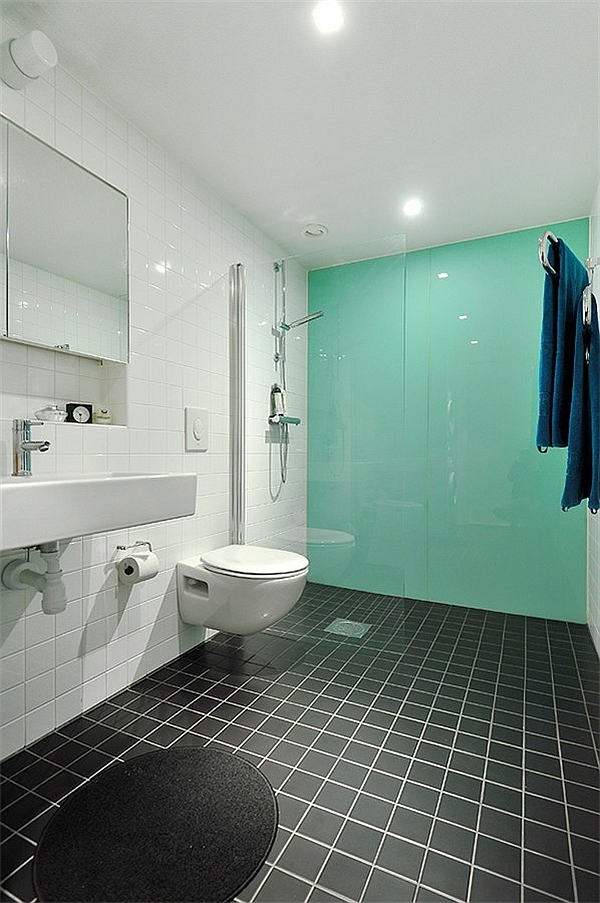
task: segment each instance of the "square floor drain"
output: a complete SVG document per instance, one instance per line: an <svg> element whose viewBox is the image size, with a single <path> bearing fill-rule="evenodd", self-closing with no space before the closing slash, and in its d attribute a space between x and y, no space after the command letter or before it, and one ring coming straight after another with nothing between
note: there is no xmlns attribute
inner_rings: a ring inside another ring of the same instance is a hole
<svg viewBox="0 0 600 903"><path fill-rule="evenodd" d="M359 638L364 636L370 629L372 625L364 623L336 618L329 626L325 628L325 632L329 632L335 634Z"/></svg>

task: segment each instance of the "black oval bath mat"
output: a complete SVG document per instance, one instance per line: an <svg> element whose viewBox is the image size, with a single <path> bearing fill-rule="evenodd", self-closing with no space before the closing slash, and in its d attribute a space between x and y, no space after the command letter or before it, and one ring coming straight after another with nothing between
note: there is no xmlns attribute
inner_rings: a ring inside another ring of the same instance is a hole
<svg viewBox="0 0 600 903"><path fill-rule="evenodd" d="M34 883L39 901L78 901L117 901L123 903L143 901L230 901L254 877L271 849L275 836L278 816L277 803L269 782L255 766L232 754L201 748L175 748L146 754L112 766L75 792L53 816L41 837L34 860Z"/></svg>

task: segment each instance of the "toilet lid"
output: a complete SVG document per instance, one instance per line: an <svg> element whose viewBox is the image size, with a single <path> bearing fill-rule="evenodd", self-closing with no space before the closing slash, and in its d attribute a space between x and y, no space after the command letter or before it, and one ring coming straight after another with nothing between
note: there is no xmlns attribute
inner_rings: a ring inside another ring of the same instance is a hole
<svg viewBox="0 0 600 903"><path fill-rule="evenodd" d="M303 555L286 551L242 545L232 545L204 553L200 559L208 570L226 575L254 577L283 577L298 574L307 569L309 562Z"/></svg>

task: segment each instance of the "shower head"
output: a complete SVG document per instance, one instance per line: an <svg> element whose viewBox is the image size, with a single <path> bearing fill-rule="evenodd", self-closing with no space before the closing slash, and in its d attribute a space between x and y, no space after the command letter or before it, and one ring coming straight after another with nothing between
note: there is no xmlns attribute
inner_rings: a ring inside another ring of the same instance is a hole
<svg viewBox="0 0 600 903"><path fill-rule="evenodd" d="M282 321L280 328L284 330L288 331L293 328L303 325L315 319L319 318L323 316L323 310L316 312L297 319L288 324Z"/></svg>

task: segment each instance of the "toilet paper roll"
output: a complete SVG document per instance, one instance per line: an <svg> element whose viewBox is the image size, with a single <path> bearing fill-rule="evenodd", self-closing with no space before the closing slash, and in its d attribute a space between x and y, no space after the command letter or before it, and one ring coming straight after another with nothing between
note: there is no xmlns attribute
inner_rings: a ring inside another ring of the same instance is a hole
<svg viewBox="0 0 600 903"><path fill-rule="evenodd" d="M123 558L117 563L118 578L121 583L129 585L138 583L155 577L159 571L159 562L157 556L152 552L148 551L146 552L141 552Z"/></svg>

